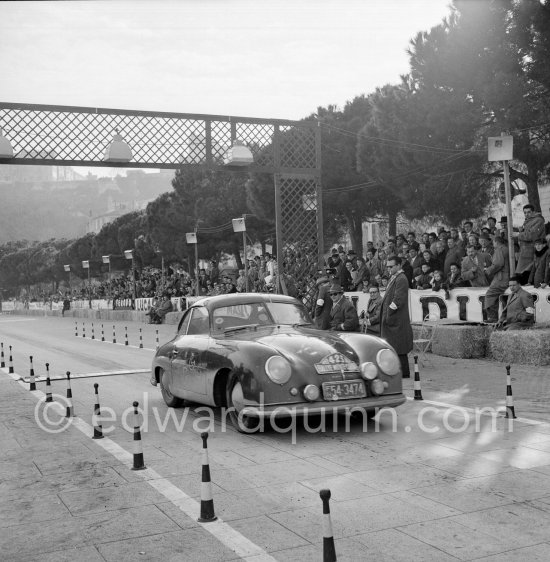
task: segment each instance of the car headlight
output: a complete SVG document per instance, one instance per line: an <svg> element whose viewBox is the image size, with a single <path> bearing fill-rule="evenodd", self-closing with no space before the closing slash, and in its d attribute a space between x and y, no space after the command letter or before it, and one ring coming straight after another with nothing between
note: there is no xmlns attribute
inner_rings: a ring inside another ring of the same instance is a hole
<svg viewBox="0 0 550 562"><path fill-rule="evenodd" d="M305 387L303 391L304 396L306 400L311 401L315 401L319 398L320 394L319 388L317 386L310 384Z"/></svg>
<svg viewBox="0 0 550 562"><path fill-rule="evenodd" d="M292 372L289 362L282 356L272 356L266 361L265 368L266 373L272 381L278 384L284 384L290 379Z"/></svg>
<svg viewBox="0 0 550 562"><path fill-rule="evenodd" d="M378 374L378 368L374 363L370 362L365 362L367 363L362 363L360 368L361 370L361 375L364 379L368 380L372 380L376 378Z"/></svg>
<svg viewBox="0 0 550 562"><path fill-rule="evenodd" d="M396 352L390 349L386 348L379 351L376 356L376 361L380 369L387 375L394 376L400 372L400 362Z"/></svg>

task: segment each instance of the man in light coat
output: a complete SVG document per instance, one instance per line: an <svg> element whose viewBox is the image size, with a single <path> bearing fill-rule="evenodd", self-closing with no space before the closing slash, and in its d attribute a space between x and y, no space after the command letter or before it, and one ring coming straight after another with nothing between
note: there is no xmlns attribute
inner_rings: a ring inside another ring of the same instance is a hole
<svg viewBox="0 0 550 562"><path fill-rule="evenodd" d="M489 286L489 281L484 269L491 264L491 260L485 258L489 254L485 254L481 258L474 246L467 246L467 254L465 258L463 258L461 266L461 274L464 281L468 281L472 287L485 287Z"/></svg>
<svg viewBox="0 0 550 562"><path fill-rule="evenodd" d="M495 248L492 265L484 269L487 276L492 278L491 284L486 292L484 306L486 311L488 323L498 323L498 314L499 298L507 290L510 276L509 255L506 240L500 236L494 236L494 242Z"/></svg>
<svg viewBox="0 0 550 562"><path fill-rule="evenodd" d="M545 227L544 219L540 212L534 212L534 205L528 204L523 207L525 219L524 223L520 230L520 232L516 234L520 249L518 262L516 268L516 274L520 276L522 282L526 283L528 279L533 264L535 253L534 244L535 240L539 239L544 237Z"/></svg>
<svg viewBox="0 0 550 562"><path fill-rule="evenodd" d="M391 276L382 301L380 317L381 335L395 350L399 357L404 378L410 377L410 369L408 359L408 354L413 348L413 336L409 313L409 283L401 267L401 258L391 255L387 260L387 268Z"/></svg>

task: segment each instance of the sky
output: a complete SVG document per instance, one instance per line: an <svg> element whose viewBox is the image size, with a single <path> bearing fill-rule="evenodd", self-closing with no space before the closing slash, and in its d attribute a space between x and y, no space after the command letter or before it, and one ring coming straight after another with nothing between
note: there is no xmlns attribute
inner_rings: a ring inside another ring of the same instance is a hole
<svg viewBox="0 0 550 562"><path fill-rule="evenodd" d="M316 111L317 107L334 104L340 107L357 95L366 94L387 83L396 83L408 69L408 42L417 32L437 25L449 12L450 0L112 0L83 2L0 2L0 101L166 111L272 118L300 119Z"/></svg>

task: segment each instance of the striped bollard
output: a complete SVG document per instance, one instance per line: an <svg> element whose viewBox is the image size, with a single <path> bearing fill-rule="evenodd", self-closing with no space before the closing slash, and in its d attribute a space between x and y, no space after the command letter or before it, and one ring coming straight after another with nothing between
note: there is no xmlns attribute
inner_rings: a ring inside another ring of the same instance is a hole
<svg viewBox="0 0 550 562"><path fill-rule="evenodd" d="M116 338L115 329L115 325L113 325L113 336L112 343L115 344L116 344Z"/></svg>
<svg viewBox="0 0 550 562"><path fill-rule="evenodd" d="M1 348L0 355L0 368L5 368L4 346L3 342L2 341L0 344L0 350Z"/></svg>
<svg viewBox="0 0 550 562"><path fill-rule="evenodd" d="M12 353L12 347L10 344L9 349L9 359L8 366L9 364L8 371L11 374L15 373L14 372L13 360Z"/></svg>
<svg viewBox="0 0 550 562"><path fill-rule="evenodd" d="M92 417L93 429L94 433L92 439L99 439L103 438L102 426L99 420L101 413L100 409L98 389L99 385L98 383L94 383L95 403L94 408L94 412Z"/></svg>
<svg viewBox="0 0 550 562"><path fill-rule="evenodd" d="M202 467L201 490L201 501L199 522L203 523L210 522L217 520L217 517L214 512L214 506L212 493L207 444L208 432L202 432L201 436L203 444Z"/></svg>
<svg viewBox="0 0 550 562"><path fill-rule="evenodd" d="M156 348L158 351L159 345L159 338L158 329L155 330L156 334Z"/></svg>
<svg viewBox="0 0 550 562"><path fill-rule="evenodd" d="M141 439L141 433L139 421L139 414L138 409L139 403L136 401L133 402L134 412L134 444L133 465L132 470L141 470L146 468L144 461L143 451Z"/></svg>
<svg viewBox="0 0 550 562"><path fill-rule="evenodd" d="M66 413L66 418L74 417L74 410L72 400L72 391L70 381L70 371L66 371L67 382L67 386L66 395L67 400Z"/></svg>
<svg viewBox="0 0 550 562"><path fill-rule="evenodd" d="M53 402L53 398L51 390L51 383L49 371L49 363L45 363L46 369L46 395L45 402Z"/></svg>
<svg viewBox="0 0 550 562"><path fill-rule="evenodd" d="M420 382L419 368L418 359L418 355L414 355L414 400L423 400Z"/></svg>
<svg viewBox="0 0 550 562"><path fill-rule="evenodd" d="M82 326L82 336L83 338L87 337L85 335L85 324L83 321Z"/></svg>
<svg viewBox="0 0 550 562"><path fill-rule="evenodd" d="M33 365L33 356L30 356L30 366L29 387L29 391L37 391L36 386L35 375Z"/></svg>
<svg viewBox="0 0 550 562"><path fill-rule="evenodd" d="M142 349L143 347L142 330L143 329L139 328L139 348Z"/></svg>
<svg viewBox="0 0 550 562"><path fill-rule="evenodd" d="M94 340L95 338L94 328L94 324L92 322L91 329L91 339Z"/></svg>
<svg viewBox="0 0 550 562"><path fill-rule="evenodd" d="M330 489L324 489L320 491L320 495L323 505L323 562L336 562L337 559L336 554L331 519L329 502L331 495Z"/></svg>
<svg viewBox="0 0 550 562"><path fill-rule="evenodd" d="M103 342L105 341L104 332L104 327L102 323L101 326L101 341Z"/></svg>
<svg viewBox="0 0 550 562"><path fill-rule="evenodd" d="M510 370L511 366L507 364L506 368L507 374L506 403L506 413L505 417L507 418L516 419L515 409L514 407L512 391Z"/></svg>
<svg viewBox="0 0 550 562"><path fill-rule="evenodd" d="M126 346L130 345L128 343L128 338L127 325L125 328L125 346Z"/></svg>
<svg viewBox="0 0 550 562"><path fill-rule="evenodd" d="M75 337L78 337L78 321L75 321Z"/></svg>

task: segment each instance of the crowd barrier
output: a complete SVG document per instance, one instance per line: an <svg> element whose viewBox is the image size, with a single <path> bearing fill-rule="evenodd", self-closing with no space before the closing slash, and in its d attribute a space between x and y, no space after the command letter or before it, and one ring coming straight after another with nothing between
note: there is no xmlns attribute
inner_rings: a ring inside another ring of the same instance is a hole
<svg viewBox="0 0 550 562"><path fill-rule="evenodd" d="M450 298L446 300L444 291L416 290L409 291L409 305L411 322L421 322L429 314L445 319L472 322L481 322L486 320L486 315L483 307L485 296L486 288L459 288L449 291ZM88 300L71 301L71 309L116 310L133 310L143 312L148 311L152 304L153 298L141 298L135 300L134 307L131 299L116 299L113 307L113 301L103 300L91 300L91 306ZM535 297L535 322L550 322L550 288L536 289L530 285L523 288ZM62 302L51 302L44 303L36 302L2 301L2 312L10 312L24 309L35 310L62 310ZM358 292L349 292L345 295L350 298L359 312L367 309L369 298L368 293ZM180 312L198 300L200 297L175 297L171 299L174 312ZM509 294L508 290L501 301L501 308Z"/></svg>
<svg viewBox="0 0 550 562"><path fill-rule="evenodd" d="M449 299L444 298L446 293L442 290L437 292L429 290L409 290L409 307L411 322L421 322L428 314L433 315L437 318L473 322L479 322L486 321L486 313L484 307L486 288L459 288L449 291ZM534 296L535 302L535 322L550 322L550 288L536 289L532 286L523 286L525 290ZM369 297L367 293L350 292L345 294L350 298L359 312L368 308ZM501 300L500 311L510 293L508 289Z"/></svg>

